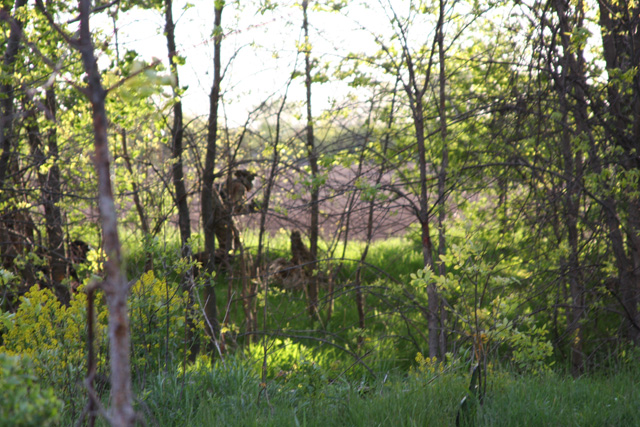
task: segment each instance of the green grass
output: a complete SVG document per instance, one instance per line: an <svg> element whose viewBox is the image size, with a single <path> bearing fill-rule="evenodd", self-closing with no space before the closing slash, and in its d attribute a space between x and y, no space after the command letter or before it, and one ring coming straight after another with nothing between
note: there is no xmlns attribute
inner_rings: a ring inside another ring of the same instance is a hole
<svg viewBox="0 0 640 427"><path fill-rule="evenodd" d="M371 282L382 277L401 278L423 267L422 254L411 239L404 237L396 237L372 242L365 262L370 266L365 267L363 279L367 282ZM335 250L332 257L327 252L327 242L319 241L320 257L319 268L334 271L340 264L342 268L342 278L353 276L365 247L365 242L351 240L344 251L344 257L345 261L341 261L343 252L343 246L341 242ZM264 251L270 259L281 257L289 258L290 254L290 242L288 232L281 231L273 236L265 236L264 246L269 248ZM243 234L243 243L250 252L256 253L258 244L258 236L256 232L247 229ZM303 235L303 242L308 246L308 242Z"/></svg>
<svg viewBox="0 0 640 427"><path fill-rule="evenodd" d="M240 346L234 354L229 354L224 364L218 363L212 368L202 364L182 375L178 369L168 368L168 372L149 372L136 378L137 409L150 425L173 426L453 426L460 401L467 391L469 380L468 368L459 363L440 376L411 373L416 353L426 348L426 338L420 335L423 316L406 296L409 275L422 267L420 250L410 238L394 238L372 243L367 260L373 267L363 269L363 282L366 286L367 327L362 348L357 347L358 323L353 284L357 263L364 248L363 242L350 242L343 261L334 260L342 255L342 247L337 249L333 260L323 261L321 268L326 272L339 272L335 285L336 296L331 320L326 319L326 306L321 307L322 321L311 319L306 313L306 300L303 291L284 291L274 286L268 297L267 326L263 325L262 307L258 305L258 331L266 329L271 343L278 342L269 348L269 367L266 390L261 387L260 369L262 348L254 345L247 349L248 339L243 335L244 313L240 301L230 305L230 324L238 326L237 342ZM503 369L489 375L485 404L477 410L476 426L640 426L640 366L633 369L621 363L612 370L575 379L559 371L541 376ZM157 275L178 286L180 277L175 271L179 256L179 246L174 235L169 242L156 241L151 247ZM138 277L144 270L145 256L140 244L129 238L128 271L130 278ZM289 257L289 234L282 233L269 238L267 258ZM223 312L227 303L227 277L221 273L216 279L219 311ZM62 425L73 425L85 401L84 391L79 389L76 410L66 408ZM322 343L322 339L362 355L374 374L356 364L348 353ZM255 252L257 235L246 232L244 239L247 250ZM416 299L424 298L419 289L409 289ZM238 297L239 285L236 281L233 289ZM460 349L458 357L468 354ZM323 287L320 297L327 297ZM284 345L287 335L292 338Z"/></svg>
<svg viewBox="0 0 640 427"><path fill-rule="evenodd" d="M459 403L468 388L469 374L462 368L439 375L396 372L378 373L377 378L363 379L330 378L320 367L309 370L309 365L299 365L300 372L293 371L284 376L268 379L266 391L262 389L257 371L249 361L240 357L232 357L212 368L203 366L188 372L184 377L179 373L173 375L161 374L148 383L147 388L136 393L143 399L136 407L151 425L172 426L412 426L454 426ZM576 379L553 373L540 376L523 376L504 370L490 374L484 405L477 410L476 426L640 426L640 389L638 385L638 368L609 375L597 375Z"/></svg>
<svg viewBox="0 0 640 427"><path fill-rule="evenodd" d="M548 425L565 426L640 426L640 372L636 370L624 370L611 376L595 375L574 379L570 377L551 374L540 377L514 377L503 383L496 384L496 388L490 395L486 405L479 411L480 425L495 426L544 426Z"/></svg>

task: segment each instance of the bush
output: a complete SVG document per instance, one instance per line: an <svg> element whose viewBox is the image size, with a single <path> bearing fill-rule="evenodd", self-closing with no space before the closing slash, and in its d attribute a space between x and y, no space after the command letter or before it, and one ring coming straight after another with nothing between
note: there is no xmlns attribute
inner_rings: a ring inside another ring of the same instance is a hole
<svg viewBox="0 0 640 427"><path fill-rule="evenodd" d="M132 368L134 372L157 372L168 363L169 366L180 362L191 353L191 344L199 337L204 339L205 327L201 316L197 316L198 310L198 305L194 303L190 313L187 312L189 296L179 285L167 283L165 279L156 278L153 271L148 271L133 285L129 299L130 307L131 338L133 351L132 360ZM193 328L193 336L189 336L187 327Z"/></svg>
<svg viewBox="0 0 640 427"><path fill-rule="evenodd" d="M3 341L0 351L10 355L25 356L32 361L34 374L47 384L55 387L60 392L59 396L71 396L86 372L86 293L76 292L72 297L69 306L62 305L56 298L52 291L34 286L20 299L20 305L16 313L1 313L2 324L0 328ZM106 324L107 316L106 309L98 304L98 319L95 333L98 342L106 343Z"/></svg>
<svg viewBox="0 0 640 427"><path fill-rule="evenodd" d="M0 353L0 424L14 426L43 426L52 425L59 420L62 403L55 396L52 388L42 388L34 375L30 374L34 367L31 361L27 358Z"/></svg>

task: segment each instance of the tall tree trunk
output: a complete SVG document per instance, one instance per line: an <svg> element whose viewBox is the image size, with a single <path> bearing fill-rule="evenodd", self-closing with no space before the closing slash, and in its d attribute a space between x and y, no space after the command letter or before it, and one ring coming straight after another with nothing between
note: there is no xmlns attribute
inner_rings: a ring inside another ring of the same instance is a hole
<svg viewBox="0 0 640 427"><path fill-rule="evenodd" d="M579 188L581 178L579 154L574 155L569 131L568 112L566 93L562 93L561 98L561 107L563 115L563 129L561 139L561 147L566 188L564 199L564 221L567 231L567 236L569 247L569 258L561 268L566 274L569 284L569 291L571 299L571 307L567 312L567 334L570 340L572 373L576 377L582 373L583 365L583 352L582 348L583 334L580 322L584 311L584 291L580 274L580 267L578 247ZM566 75L562 79L566 81Z"/></svg>
<svg viewBox="0 0 640 427"><path fill-rule="evenodd" d="M49 250L51 258L50 262L52 279L55 286L59 286L66 275L67 268L67 264L65 260L64 241L64 237L61 211L59 205L61 199L60 172L57 162L59 153L56 129L53 127L47 131L47 142L49 154L55 161L49 170L45 182L45 186L43 190L43 201L45 213L45 220L48 239ZM55 122L56 118L57 103L54 88L50 87L45 91L47 109L51 115L51 119Z"/></svg>
<svg viewBox="0 0 640 427"><path fill-rule="evenodd" d="M20 43L24 26L24 22L18 18L18 9L23 7L27 4L27 0L16 0L11 9L10 1L6 8L0 8L0 20L9 24L10 28L2 60L2 67L1 71L3 76L0 80L0 205L4 206L0 213L0 262L13 264L15 258L22 255L34 243L33 234L34 228L29 212L22 208L17 208L15 203L10 200L20 193L27 194L11 187L11 181L15 182L17 187L25 187L20 184L19 173L19 165L14 159L18 149L17 135L14 130L15 115L15 95L19 88L13 84L13 78L18 62L18 54L21 47ZM28 263L22 267L18 267L19 275L24 278L27 284L31 285L37 283L37 273L34 266ZM10 14L12 8L15 16Z"/></svg>
<svg viewBox="0 0 640 427"><path fill-rule="evenodd" d="M202 178L201 207L201 214L205 245L205 254L206 258L205 269L208 273L213 273L215 269L215 257L216 221L220 221L215 212L221 213L215 208L213 199L215 190L213 185L218 127L218 112L222 75L221 71L222 13L225 1L215 0L214 30L214 74L213 83L210 95L210 104L205 165ZM212 328L211 332L216 338L219 334L220 328L218 320L217 304L213 280L205 286L204 293L205 314Z"/></svg>
<svg viewBox="0 0 640 427"><path fill-rule="evenodd" d="M173 86L173 97L178 97L173 107L174 112L172 134L172 177L175 190L175 199L178 209L178 220L181 239L181 255L185 258L191 257L192 252L188 242L191 236L190 215L184 176L182 157L183 153L183 140L184 132L182 104L179 96L179 79L175 38L175 24L173 18L173 0L165 0L165 31L171 72L174 79ZM195 301L194 292L192 288L194 271L190 268L184 275L182 282L183 289L188 292L187 312L191 312ZM190 359L194 360L199 350L199 342L193 342L195 326L191 317L187 316L187 324L185 340L191 345ZM146 228L148 233L148 225Z"/></svg>
<svg viewBox="0 0 640 427"><path fill-rule="evenodd" d="M437 271L434 264L433 255L433 246L430 234L429 214L427 185L426 154L422 102L422 94L417 95L414 107L414 122L416 138L418 149L420 180L419 210L418 215L421 226L421 235L423 259L424 265L434 272ZM439 356L439 321L438 317L439 309L439 299L437 289L435 284L432 280L427 286L428 308L429 352L429 357L433 358Z"/></svg>
<svg viewBox="0 0 640 427"><path fill-rule="evenodd" d="M307 156L311 170L311 182L310 219L309 233L310 239L310 253L314 264L312 266L312 276L309 281L308 288L309 301L308 302L309 315L315 317L318 312L318 287L316 271L317 267L319 228L319 188L317 179L319 174L317 158L317 150L315 146L314 129L311 100L312 71L311 60L311 48L309 36L308 11L308 0L302 1L303 19L305 66L306 110L307 115L306 136Z"/></svg>
<svg viewBox="0 0 640 427"><path fill-rule="evenodd" d="M185 185L182 159L183 147L183 113L181 100L178 98L173 107L172 148L172 175L175 192L175 199L178 209L178 218L182 249L182 256L186 257L190 255L190 249L187 245L191 230L187 194ZM173 91L173 95L178 97L179 81L176 58L175 27L172 11L172 0L165 0L165 29L168 51L168 56L171 70L174 80Z"/></svg>
<svg viewBox="0 0 640 427"><path fill-rule="evenodd" d="M121 246L119 239L117 217L110 178L110 157L107 130L108 123L105 105L106 92L103 88L92 41L89 20L92 2L88 0L79 0L80 16L79 39L67 39L68 42L80 52L84 69L87 76L87 87L84 91L91 104L94 134L94 160L98 181L98 191L99 209L103 235L103 247L107 257L104 266L106 277L101 286L105 293L109 314L108 334L109 338L109 354L111 369L111 406L110 423L115 426L134 426L135 416L132 403L133 395L131 386L130 353L130 337L127 301L129 287L123 268ZM53 19L46 10L41 0L36 0L36 5L54 26Z"/></svg>
<svg viewBox="0 0 640 427"><path fill-rule="evenodd" d="M429 197L427 186L426 142L425 137L423 101L428 82L430 78L431 60L428 67L423 88L418 84L413 61L407 46L403 46L403 54L409 76L409 82L404 85L407 94L409 98L413 121L418 155L418 162L420 182L419 205L417 214L421 227L421 234L422 250L424 266L437 273L433 258L433 246L430 234L429 209ZM427 284L427 320L429 348L429 358L439 357L439 308L440 304L438 292L434 282Z"/></svg>
<svg viewBox="0 0 640 427"><path fill-rule="evenodd" d="M10 79L3 78L0 86L0 189L3 189L5 179L8 174L9 165L12 148L13 138L14 104L15 96L14 88ZM6 10L0 10L0 19L10 23L11 28L3 57L2 73L8 76L12 76L15 68L17 54L18 54L23 27L23 22L10 16ZM26 5L27 0L15 0L14 11Z"/></svg>
<svg viewBox="0 0 640 427"><path fill-rule="evenodd" d="M582 178L582 166L581 162L582 154L578 151L574 152L568 117L571 107L569 99L571 92L578 95L578 103L582 95L581 89L570 87L570 82L577 82L586 80L583 74L584 67L580 63L581 49L576 56L576 48L572 45L569 37L574 29L566 13L565 3L561 0L557 0L554 5L559 19L561 44L563 49L563 56L561 60L561 75L557 76L556 82L559 92L563 128L560 142L563 161L563 171L566 187L563 203L565 212L564 219L569 247L569 255L566 265L561 268L566 272L569 284L569 291L572 303L567 313L568 336L570 340L572 375L579 376L583 369L583 334L581 323L585 308L584 289L580 275L581 268L579 259L578 240L578 228L580 189ZM579 117L575 120L581 123L580 129L587 127L580 109L584 107L577 105ZM581 11L577 11L576 27L582 27L580 15Z"/></svg>
<svg viewBox="0 0 640 427"><path fill-rule="evenodd" d="M69 288L64 287L61 283L66 276L67 270L67 263L65 259L64 244L64 235L62 225L62 216L58 204L61 195L60 184L60 173L55 159L53 165L45 173L41 172L41 166L45 164L47 160L43 150L43 137L37 123L37 117L34 109L30 108L27 116L26 127L31 152L38 170L38 181L40 186L41 200L44 209L45 225L47 233L47 241L50 272L50 284L61 301L68 302L70 298ZM50 128L47 132L48 152L51 157L58 159L58 149L55 128ZM46 90L46 107L51 118L55 120L55 90L51 87Z"/></svg>
<svg viewBox="0 0 640 427"><path fill-rule="evenodd" d="M443 21L444 19L444 0L440 0L439 5L439 22L437 32L440 73L439 74L439 101L440 133L442 145L442 150L440 170L438 176L438 197L437 201L438 211L438 273L441 277L446 275L446 266L440 257L446 254L446 243L444 222L446 218L446 208L445 204L447 197L446 186L449 157L448 143L447 138L448 134L446 108L446 76ZM439 316L439 326L440 330L439 339L440 359L445 361L446 347L446 313L443 302L439 300L438 306Z"/></svg>
<svg viewBox="0 0 640 427"><path fill-rule="evenodd" d="M409 101L409 106L411 110L418 153L419 184L418 205L415 212L421 227L421 236L423 260L425 268L429 268L435 275L440 273L434 261L434 250L430 232L430 223L429 194L427 186L429 179L427 175L427 159L425 129L424 109L425 95L430 82L434 56L441 36L444 19L444 9L441 3L438 21L424 76L418 81L417 71L409 45L408 35L405 28L396 21L396 34L402 43L402 63L397 65L399 77L401 73L401 66L406 69L407 79L402 82ZM440 312L441 302L439 293L434 282L427 283L427 311L425 315L427 319L429 354L430 358L437 358L444 354L445 349L440 350L442 338L441 334L445 327L441 323ZM442 56L445 50L441 47L440 52ZM444 78L444 67L441 72ZM446 172L442 177L446 180ZM446 128L442 128L446 132Z"/></svg>

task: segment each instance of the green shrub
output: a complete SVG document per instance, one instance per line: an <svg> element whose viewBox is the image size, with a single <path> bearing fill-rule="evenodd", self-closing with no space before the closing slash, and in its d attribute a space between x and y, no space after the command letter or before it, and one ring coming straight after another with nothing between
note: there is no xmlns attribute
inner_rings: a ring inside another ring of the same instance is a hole
<svg viewBox="0 0 640 427"><path fill-rule="evenodd" d="M274 378L297 369L298 365L303 362L315 362L313 352L303 344L294 342L288 338L283 340L279 339L272 340L268 343L267 356L267 374L269 378ZM262 344L253 344L247 347L247 354L254 368L256 373L260 374L262 368L264 348Z"/></svg>
<svg viewBox="0 0 640 427"><path fill-rule="evenodd" d="M145 369L149 372L156 372L167 363L178 363L190 354L191 342L185 342L186 339L196 339L197 334L204 338L205 327L201 316L197 316L199 309L197 304L193 305L191 314L187 312L189 294L177 285L168 284L166 280L157 278L153 271L148 271L133 285L129 299L132 349L132 368L135 373ZM195 336L189 337L187 333L187 322L191 322Z"/></svg>
<svg viewBox="0 0 640 427"><path fill-rule="evenodd" d="M75 292L68 306L62 305L56 298L52 291L34 286L20 299L20 305L16 313L0 313L3 344L0 348L0 352L28 358L33 362L33 372L41 381L56 388L61 395L70 396L86 373L86 294L82 292ZM98 342L106 343L106 328L107 316L106 309L98 303L96 328L95 335Z"/></svg>
<svg viewBox="0 0 640 427"><path fill-rule="evenodd" d="M4 353L0 353L0 425L13 426L42 426L53 425L59 420L62 403L55 396L52 388L44 388L40 386L35 375L29 373L35 368L27 357L14 356Z"/></svg>
<svg viewBox="0 0 640 427"><path fill-rule="evenodd" d="M450 243L447 254L440 257L449 270L445 275L434 274L428 266L410 275L412 287L419 296L424 296L428 285L434 283L445 302L449 318L456 319L458 332L452 336L458 342L459 348L467 351L479 362L498 357L507 360L520 370L538 373L548 371L552 365L553 346L548 338L547 323L538 321L531 315L531 309L521 301L513 290L520 285L526 275L521 266L521 259L516 256L505 257L496 255L502 248L488 250L486 242L478 241L474 230L461 229L452 231L452 240L462 240L462 244Z"/></svg>

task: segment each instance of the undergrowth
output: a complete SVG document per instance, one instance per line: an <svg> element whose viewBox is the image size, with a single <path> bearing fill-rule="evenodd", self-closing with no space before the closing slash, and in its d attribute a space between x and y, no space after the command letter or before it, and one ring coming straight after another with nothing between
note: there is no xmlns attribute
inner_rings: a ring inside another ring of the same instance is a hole
<svg viewBox="0 0 640 427"><path fill-rule="evenodd" d="M320 273L324 280L334 274L332 293L324 282L319 316L309 316L303 290L286 289L271 281L265 298L264 282L255 282L255 329L248 334L245 322L246 308L239 294L240 278L222 272L215 277L219 311L228 316L223 328L227 352L212 365L199 303L199 290L205 278L198 277L191 307L180 274L193 264L179 257L179 246L156 239L146 240L142 246L133 234L126 239L127 273L133 284L130 302L132 341L131 360L138 412L152 425L290 426L453 425L462 398L468 392L470 361L480 358L487 363L486 390L482 406L474 412L476 425L640 425L638 351L630 348L606 359L608 368L574 379L566 374L564 365L554 365L547 324L529 314L531 310L508 291L527 282L521 266L506 257L487 262L487 245L473 244L463 230L453 237L447 260L449 274L433 279L422 267L420 255L411 239L395 238L373 244L362 271L360 288L364 293L366 327L361 329L354 299L355 279L364 244L352 241L343 253L339 246L330 257L325 244ZM34 287L23 296L17 312L0 312L0 351L12 357L5 360L0 379L11 379L13 389L0 382L0 392L12 395L15 387L21 388L39 404L26 408L20 425L75 424L87 402L83 381L86 370L86 296L80 287L67 307L57 302L50 290ZM449 338L456 349L443 364L422 355L428 355L425 314L427 281L436 280L450 303L449 313L456 322ZM96 341L98 372L96 387L107 407L109 392L105 307L101 296L97 301ZM288 234L282 233L270 238L266 260L288 256ZM0 403L0 413L15 414L22 401L7 399ZM248 232L244 240L248 251L255 253L256 237ZM475 301L481 282L484 302ZM199 250L199 236L193 237L193 252ZM195 361L191 349L202 349ZM492 253L505 249L499 245Z"/></svg>
<svg viewBox="0 0 640 427"><path fill-rule="evenodd" d="M442 369L415 369L408 372L397 370L358 377L328 369L297 353L301 358L290 366L291 371L272 373L264 384L257 368L261 362L251 355L239 354L212 365L206 362L196 363L184 372L177 368L173 373L160 373L149 381L144 389L139 391L137 409L148 421L149 425L176 426L188 425L199 426L361 426L382 425L405 426L454 426L461 398L467 391L469 376L466 364L454 363ZM640 391L637 386L638 369L628 369L609 375L597 375L576 379L557 373L523 376L503 367L490 372L484 404L476 412L475 426L532 426L555 425L600 426L640 426ZM64 421L70 424L75 420L69 418Z"/></svg>

